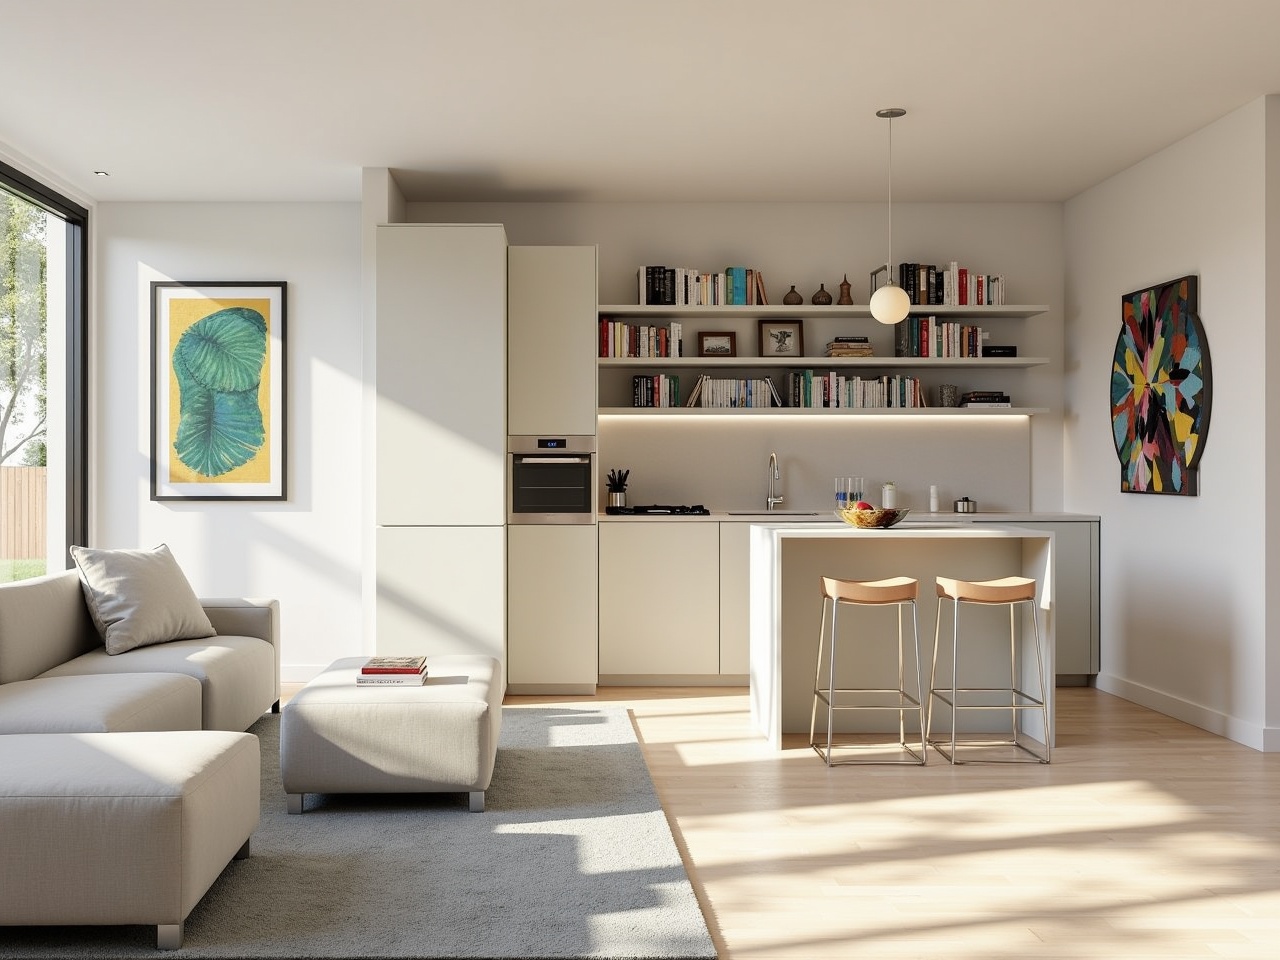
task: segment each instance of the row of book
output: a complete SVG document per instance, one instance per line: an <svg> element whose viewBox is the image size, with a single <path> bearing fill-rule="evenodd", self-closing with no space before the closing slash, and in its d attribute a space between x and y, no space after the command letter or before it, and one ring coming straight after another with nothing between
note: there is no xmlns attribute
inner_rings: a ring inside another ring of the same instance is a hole
<svg viewBox="0 0 1280 960"><path fill-rule="evenodd" d="M680 407L680 377L675 375L654 374L633 376L633 407Z"/></svg>
<svg viewBox="0 0 1280 960"><path fill-rule="evenodd" d="M806 369L789 373L788 389L790 400L789 406L809 408L915 408L927 406L926 396L918 378L898 375L884 375L877 377L848 376L832 371L824 373Z"/></svg>
<svg viewBox="0 0 1280 960"><path fill-rule="evenodd" d="M685 405L709 408L762 408L783 405L771 378L715 378L704 374L699 377L693 388Z"/></svg>
<svg viewBox="0 0 1280 960"><path fill-rule="evenodd" d="M768 300L761 272L754 268L730 266L717 273L708 273L692 268L652 265L638 268L638 304L643 305L705 306L710 305L768 305Z"/></svg>
<svg viewBox="0 0 1280 960"><path fill-rule="evenodd" d="M944 265L913 263L900 263L898 282L914 304L955 306L974 305L1001 305L1005 303L1004 275L981 274L959 265L956 260Z"/></svg>
<svg viewBox="0 0 1280 960"><path fill-rule="evenodd" d="M362 667L356 678L356 685L361 686L419 686L425 683L427 676L426 658L422 656L383 656L370 658Z"/></svg>
<svg viewBox="0 0 1280 960"><path fill-rule="evenodd" d="M895 332L895 357L908 357L976 358L983 355L983 340L987 335L980 326L952 321L941 321L935 316L911 316L897 325Z"/></svg>
<svg viewBox="0 0 1280 960"><path fill-rule="evenodd" d="M599 339L598 356L606 358L622 357L643 358L667 358L683 356L682 335L682 324L675 320L666 326L632 324L603 317L599 321Z"/></svg>

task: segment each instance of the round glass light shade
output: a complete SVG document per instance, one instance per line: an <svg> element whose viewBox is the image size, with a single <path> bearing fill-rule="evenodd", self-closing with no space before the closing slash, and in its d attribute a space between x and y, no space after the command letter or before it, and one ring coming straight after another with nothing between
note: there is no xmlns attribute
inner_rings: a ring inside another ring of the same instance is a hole
<svg viewBox="0 0 1280 960"><path fill-rule="evenodd" d="M870 311L873 317L882 324L895 324L905 319L909 312L911 304L910 299L904 289L894 284L888 284L877 289L873 294L870 300Z"/></svg>

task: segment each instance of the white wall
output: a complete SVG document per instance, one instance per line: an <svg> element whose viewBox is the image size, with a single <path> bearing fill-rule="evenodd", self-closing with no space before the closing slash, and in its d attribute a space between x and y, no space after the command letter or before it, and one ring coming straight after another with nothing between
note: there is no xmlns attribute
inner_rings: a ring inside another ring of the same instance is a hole
<svg viewBox="0 0 1280 960"><path fill-rule="evenodd" d="M715 456L684 456L676 444L664 451L676 465L654 458L653 431L602 423L600 444L605 466L630 465L636 485L635 502L708 502L708 507L747 508L762 502L766 454L774 448L788 460L787 506L804 510L829 504L831 475L859 472L870 480L895 479L912 507L926 507L929 484L940 483L945 502L967 494L991 509L1062 509L1061 389L1063 262L1061 204L894 204L894 260L942 263L954 258L975 270L1006 274L1009 302L1049 304L1048 313L1028 321L990 321L994 342L1017 342L1022 356L1050 356L1052 364L1023 371L972 371L942 378L966 388L1009 388L1018 403L1054 411L1022 425L1012 443L1003 442L1013 431L982 432L983 444L967 444L973 424L939 420L911 425L893 444L891 426L862 420L786 427L773 420L723 432ZM884 204L760 203L410 203L404 215L414 222L502 222L512 244L596 244L599 248L599 296L601 303L636 303L636 268L657 263L718 270L731 263L762 269L771 303L778 303L793 283L808 301L821 282L835 296L846 273L856 302L867 302L869 270L885 260L886 224ZM738 331L739 355L755 352L755 329ZM670 434L699 448L701 430L684 425ZM1002 464L999 474L986 469L993 462Z"/></svg>
<svg viewBox="0 0 1280 960"><path fill-rule="evenodd" d="M91 542L98 547L132 547L168 543L200 596L265 596L280 599L282 612L282 674L285 681L304 680L333 658L361 653L362 352L360 204L110 203L97 206L92 221L96 278L90 334L90 492ZM149 282L160 280L287 280L288 499L284 502L151 502L149 479L150 315Z"/></svg>
<svg viewBox="0 0 1280 960"><path fill-rule="evenodd" d="M1276 648L1276 627L1267 625L1266 474L1263 457L1275 458L1275 442L1267 442L1268 315L1266 268L1267 217L1265 213L1267 105L1261 98L1069 201L1065 206L1066 303L1065 509L1102 515L1102 603L1100 687L1258 748L1265 744L1267 647ZM1200 465L1200 497L1123 494L1119 492L1119 464L1110 432L1109 375L1120 319L1120 299L1125 293L1187 274L1198 274L1201 315L1214 364L1211 421Z"/></svg>

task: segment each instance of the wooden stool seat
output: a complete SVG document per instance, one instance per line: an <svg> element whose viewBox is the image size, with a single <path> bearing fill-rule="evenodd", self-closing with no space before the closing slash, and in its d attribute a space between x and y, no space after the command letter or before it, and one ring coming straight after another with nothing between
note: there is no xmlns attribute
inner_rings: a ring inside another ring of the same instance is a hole
<svg viewBox="0 0 1280 960"><path fill-rule="evenodd" d="M984 581L970 581L941 577L936 578L936 596L969 602L1001 604L1035 600L1036 580L1023 577L1011 576L999 579Z"/></svg>
<svg viewBox="0 0 1280 960"><path fill-rule="evenodd" d="M915 600L918 594L918 580L906 577L898 577L874 581L855 581L826 577L822 577L822 595L829 599L844 602L867 604L892 604Z"/></svg>

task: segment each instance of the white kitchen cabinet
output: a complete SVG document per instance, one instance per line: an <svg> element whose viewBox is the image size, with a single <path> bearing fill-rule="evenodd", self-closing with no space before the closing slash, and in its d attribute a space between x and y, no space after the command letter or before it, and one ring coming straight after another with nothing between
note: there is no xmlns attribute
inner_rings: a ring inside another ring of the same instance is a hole
<svg viewBox="0 0 1280 960"><path fill-rule="evenodd" d="M508 434L519 436L573 435L593 437L596 433L597 382L595 340L583 333L594 328L597 308L597 252L595 246L513 246L508 249Z"/></svg>
<svg viewBox="0 0 1280 960"><path fill-rule="evenodd" d="M693 676L715 678L719 672L719 523L689 520L608 522L598 524L600 549L600 682L675 681Z"/></svg>
<svg viewBox="0 0 1280 960"><path fill-rule="evenodd" d="M392 224L376 228L376 524L381 525L503 525L505 518L506 370L507 246L502 225L448 224Z"/></svg>
<svg viewBox="0 0 1280 960"><path fill-rule="evenodd" d="M508 601L507 610L507 654L509 690L514 693L594 694L598 678L597 533L595 525L512 525L507 528Z"/></svg>
<svg viewBox="0 0 1280 960"><path fill-rule="evenodd" d="M1069 679L1080 681L1100 670L1099 520L1017 522L1017 526L1053 531L1055 538L1055 593L1053 606L1056 637L1055 670L1060 684Z"/></svg>
<svg viewBox="0 0 1280 960"><path fill-rule="evenodd" d="M474 527L423 527L381 527L376 531L377 611L376 652L380 655L482 654L505 660L504 529L500 526Z"/></svg>

